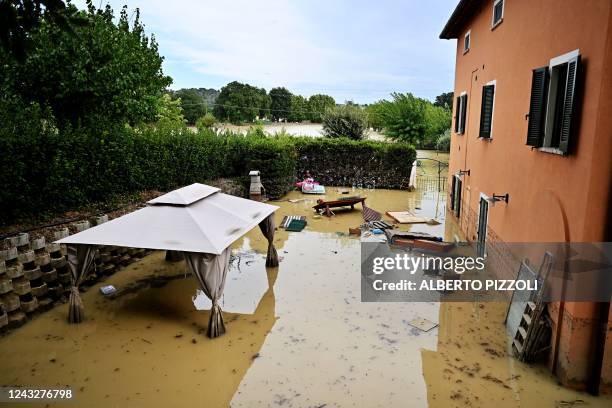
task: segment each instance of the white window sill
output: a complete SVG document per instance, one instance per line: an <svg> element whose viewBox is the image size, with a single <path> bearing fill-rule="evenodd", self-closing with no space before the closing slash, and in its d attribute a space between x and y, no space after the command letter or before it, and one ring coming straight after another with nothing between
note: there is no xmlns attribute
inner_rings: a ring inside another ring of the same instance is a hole
<svg viewBox="0 0 612 408"><path fill-rule="evenodd" d="M563 151L555 147L540 147L536 149L538 150L545 153L554 154L564 156L566 155Z"/></svg>
<svg viewBox="0 0 612 408"><path fill-rule="evenodd" d="M470 50L470 48L466 49L463 50L463 55L467 54Z"/></svg>
<svg viewBox="0 0 612 408"><path fill-rule="evenodd" d="M492 24L491 29L492 31L503 22L503 17L501 18L496 23Z"/></svg>
<svg viewBox="0 0 612 408"><path fill-rule="evenodd" d="M492 142L493 138L491 137L478 137L479 140L488 141L488 142Z"/></svg>

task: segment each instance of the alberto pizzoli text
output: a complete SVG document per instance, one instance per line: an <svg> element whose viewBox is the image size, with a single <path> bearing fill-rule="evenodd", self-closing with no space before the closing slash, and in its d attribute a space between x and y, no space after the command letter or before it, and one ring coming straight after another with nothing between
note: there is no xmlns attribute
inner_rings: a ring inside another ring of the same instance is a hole
<svg viewBox="0 0 612 408"><path fill-rule="evenodd" d="M373 284L373 288L378 291L479 291L483 290L510 291L519 290L538 291L538 280L499 280L495 279L479 280L457 280L424 280L417 282L406 280L402 280L395 282L385 282L381 280L374 280Z"/></svg>
<svg viewBox="0 0 612 408"><path fill-rule="evenodd" d="M517 290L522 291L538 291L538 280L473 279L426 279L415 281L404 279L392 282L381 279L372 281L373 290L380 291L511 291ZM378 257L373 259L372 272L376 275L380 275L388 271L403 271L413 276L418 269L434 269L452 271L460 277L467 271L482 271L485 266L484 257L431 257L423 255L419 256L410 256L406 254L397 254L391 257Z"/></svg>

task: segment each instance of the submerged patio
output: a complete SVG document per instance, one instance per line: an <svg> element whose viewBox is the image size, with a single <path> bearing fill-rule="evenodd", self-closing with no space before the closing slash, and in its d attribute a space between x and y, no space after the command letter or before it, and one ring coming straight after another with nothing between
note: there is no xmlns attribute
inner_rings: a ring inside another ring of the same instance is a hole
<svg viewBox="0 0 612 408"><path fill-rule="evenodd" d="M361 303L359 278L360 240L348 235L348 228L361 224L361 211L342 213L330 218L313 216L312 206L316 197L296 202L286 201L305 198L296 192L273 204L280 207L276 214L277 226L284 215L306 215L309 224L304 231L293 233L278 229L274 241L281 262L278 268L264 267L268 242L257 228L233 244L233 256L221 305L225 318L227 334L212 340L205 337L209 312L197 310L191 298L199 287L182 262L166 263L163 252L155 252L81 294L88 318L78 326L66 323L67 307L57 307L0 340L0 354L4 368L0 373L0 385L35 383L73 388L77 398L93 407L137 405L154 407L193 406L189 401L201 401L208 406L298 406L302 407L363 406L450 406L488 406L513 407L582 400L592 406L605 406L611 402L561 388L546 371L521 364L507 354L507 345L503 343L505 304L445 303ZM355 190L355 194L367 195L368 207L379 210L421 207L420 214L443 221L440 226L416 225L412 229L425 231L452 239L457 229L444 221L444 195L388 190ZM439 327L424 333L406 323L417 316L439 323ZM98 287L112 284L120 291L114 299L101 296ZM486 402L477 396L487 395Z"/></svg>

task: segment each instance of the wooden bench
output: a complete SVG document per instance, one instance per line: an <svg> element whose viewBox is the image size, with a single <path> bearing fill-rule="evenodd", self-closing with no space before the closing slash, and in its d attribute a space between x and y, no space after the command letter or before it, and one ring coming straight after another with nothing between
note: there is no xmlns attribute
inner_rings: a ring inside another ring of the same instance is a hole
<svg viewBox="0 0 612 408"><path fill-rule="evenodd" d="M355 204L361 203L363 207L366 197L356 197L352 198L346 197L348 198L342 199L329 201L317 200L317 205L313 206L313 208L318 214L323 209L326 216L331 216L335 214L331 210L331 208L344 207L350 207L353 211Z"/></svg>

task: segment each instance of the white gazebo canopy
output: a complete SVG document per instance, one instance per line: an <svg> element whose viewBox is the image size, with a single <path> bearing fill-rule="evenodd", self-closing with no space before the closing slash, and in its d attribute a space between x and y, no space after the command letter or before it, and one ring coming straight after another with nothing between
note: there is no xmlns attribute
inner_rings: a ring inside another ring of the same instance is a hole
<svg viewBox="0 0 612 408"><path fill-rule="evenodd" d="M130 247L187 252L198 252L219 255L229 246L279 208L279 207L222 193L217 188L201 184L193 184L168 193L149 201L146 207L57 241L63 244L82 244Z"/></svg>
<svg viewBox="0 0 612 408"><path fill-rule="evenodd" d="M69 321L75 323L82 321L83 308L78 289L79 285L94 268L95 245L131 247L183 252L188 267L195 276L202 290L212 301L208 337L215 337L224 333L225 329L218 301L223 292L230 256L230 245L258 224L269 242L266 266L278 266L278 257L273 245L274 229L274 213L279 207L222 193L218 188L197 183L173 191L149 201L146 207L57 241L68 246L68 258L72 274L72 287L70 299Z"/></svg>

